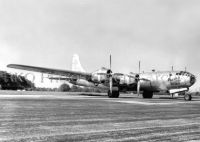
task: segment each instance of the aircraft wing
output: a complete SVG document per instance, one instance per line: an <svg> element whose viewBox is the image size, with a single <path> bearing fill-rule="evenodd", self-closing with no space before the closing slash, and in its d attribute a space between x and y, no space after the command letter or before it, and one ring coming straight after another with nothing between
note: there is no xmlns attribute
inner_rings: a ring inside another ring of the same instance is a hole
<svg viewBox="0 0 200 142"><path fill-rule="evenodd" d="M11 64L7 65L7 67L12 68L24 70L38 72L50 74L65 76L71 78L76 78L76 79L80 78L88 80L91 78L91 73L80 72L67 70L55 69L40 67L32 66L24 65L14 64Z"/></svg>

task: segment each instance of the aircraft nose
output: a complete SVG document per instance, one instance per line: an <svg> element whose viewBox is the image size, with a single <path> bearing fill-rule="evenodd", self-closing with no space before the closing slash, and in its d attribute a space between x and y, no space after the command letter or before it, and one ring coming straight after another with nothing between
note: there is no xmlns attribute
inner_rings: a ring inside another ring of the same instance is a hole
<svg viewBox="0 0 200 142"><path fill-rule="evenodd" d="M196 81L196 77L195 76L191 74L190 78L190 82L192 86Z"/></svg>

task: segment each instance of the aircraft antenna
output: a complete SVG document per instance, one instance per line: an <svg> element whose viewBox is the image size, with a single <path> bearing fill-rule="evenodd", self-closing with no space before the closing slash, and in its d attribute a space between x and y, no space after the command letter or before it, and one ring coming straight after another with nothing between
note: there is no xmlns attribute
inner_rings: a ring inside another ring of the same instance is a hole
<svg viewBox="0 0 200 142"><path fill-rule="evenodd" d="M111 53L110 55L110 71L111 69Z"/></svg>
<svg viewBox="0 0 200 142"><path fill-rule="evenodd" d="M172 65L172 72L174 70Z"/></svg>
<svg viewBox="0 0 200 142"><path fill-rule="evenodd" d="M187 69L185 66L185 71L186 73L186 69Z"/></svg>

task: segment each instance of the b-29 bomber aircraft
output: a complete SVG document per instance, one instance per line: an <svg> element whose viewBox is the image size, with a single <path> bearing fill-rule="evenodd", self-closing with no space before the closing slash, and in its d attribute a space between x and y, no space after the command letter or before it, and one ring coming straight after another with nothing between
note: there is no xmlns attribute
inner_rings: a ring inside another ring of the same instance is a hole
<svg viewBox="0 0 200 142"><path fill-rule="evenodd" d="M27 65L11 64L7 65L7 67L12 68L38 72L56 75L63 76L59 78L50 78L53 79L59 79L66 80L75 85L90 87L95 87L108 90L108 98L118 98L120 93L118 92L127 91L137 91L138 96L141 90L143 98L152 98L154 92L166 92L172 95L177 94L184 95L185 100L189 101L193 98L190 94L186 93L189 89L196 81L196 79L194 75L188 72L184 71L156 71L141 73L131 73L127 74L121 73L112 73L111 66L111 55L110 58L110 68L103 67L91 73L87 73L82 67L79 60L79 55L75 54L72 59L72 70L66 70L54 69L42 67L28 66ZM139 65L139 71L140 69L140 63Z"/></svg>

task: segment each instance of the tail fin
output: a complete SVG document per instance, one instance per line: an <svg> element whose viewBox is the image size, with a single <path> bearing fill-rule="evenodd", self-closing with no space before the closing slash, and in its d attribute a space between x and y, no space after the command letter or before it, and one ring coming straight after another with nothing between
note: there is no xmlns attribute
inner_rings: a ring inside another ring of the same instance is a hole
<svg viewBox="0 0 200 142"><path fill-rule="evenodd" d="M79 60L79 56L76 54L74 54L72 58L72 71L86 72L82 67Z"/></svg>

